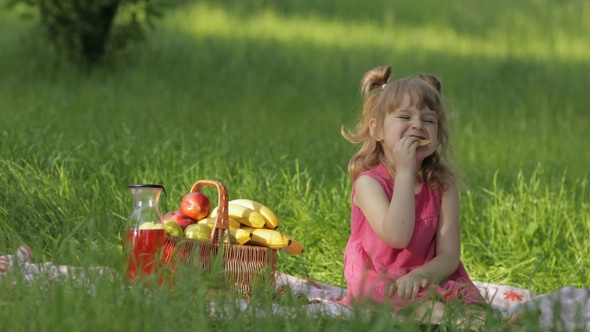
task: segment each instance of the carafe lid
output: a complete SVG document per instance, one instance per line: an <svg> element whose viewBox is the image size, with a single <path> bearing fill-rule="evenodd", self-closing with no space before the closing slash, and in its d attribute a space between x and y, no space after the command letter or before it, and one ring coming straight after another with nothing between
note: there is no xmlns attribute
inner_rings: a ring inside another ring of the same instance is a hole
<svg viewBox="0 0 590 332"><path fill-rule="evenodd" d="M144 187L157 188L164 189L164 187L163 185L155 184L133 184L129 185L129 188L140 188Z"/></svg>
<svg viewBox="0 0 590 332"><path fill-rule="evenodd" d="M165 196L167 196L167 194L164 186L159 184L132 184L127 187L130 189L149 188L159 189L163 190Z"/></svg>

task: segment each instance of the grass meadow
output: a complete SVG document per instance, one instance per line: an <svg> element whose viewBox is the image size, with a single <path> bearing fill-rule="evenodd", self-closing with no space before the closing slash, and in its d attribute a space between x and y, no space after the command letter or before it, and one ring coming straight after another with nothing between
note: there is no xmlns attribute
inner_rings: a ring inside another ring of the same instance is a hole
<svg viewBox="0 0 590 332"><path fill-rule="evenodd" d="M359 80L372 67L391 63L397 78L428 71L440 77L451 118L452 155L464 186L461 192L462 259L473 280L524 287L542 295L566 286L590 287L590 198L588 145L590 66L587 37L590 33L590 4L580 0L416 1L185 1L168 10L143 43L133 44L89 73L59 60L37 29L35 17L25 8L0 11L0 254L12 253L21 243L30 245L37 261L79 266L121 266L121 231L131 207L130 183L162 183L169 194L159 202L163 212L177 209L182 196L200 179L217 179L228 186L230 198L252 198L275 209L283 231L303 242L304 255L279 255L278 267L282 272L345 287L342 274L343 252L349 233L350 186L346 171L348 161L356 148L341 137L340 128L353 126L360 113ZM370 326L376 330L417 330L416 324L398 322L385 312L354 316L350 321L307 313L296 299L284 299L296 315L257 317L253 311L224 313L214 318L206 314L204 296L185 283L172 290L157 288L148 295L139 288L121 288L122 282L98 277L91 291L71 283L35 281L33 287L20 283L0 282L0 326L7 331L53 330L168 331L192 330L267 331L361 331ZM489 330L499 329L502 323L490 315L487 324ZM262 298L257 305L268 309L273 301ZM534 331L534 317L527 324Z"/></svg>

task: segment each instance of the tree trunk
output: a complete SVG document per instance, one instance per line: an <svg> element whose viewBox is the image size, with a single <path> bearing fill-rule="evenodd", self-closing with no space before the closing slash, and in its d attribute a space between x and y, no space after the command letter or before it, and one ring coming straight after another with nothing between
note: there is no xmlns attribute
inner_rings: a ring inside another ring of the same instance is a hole
<svg viewBox="0 0 590 332"><path fill-rule="evenodd" d="M88 13L85 20L88 24L87 28L83 29L80 38L82 55L88 62L93 63L102 57L105 52L107 43L109 38L109 33L119 5L119 0L115 0L109 4L98 7L96 11Z"/></svg>

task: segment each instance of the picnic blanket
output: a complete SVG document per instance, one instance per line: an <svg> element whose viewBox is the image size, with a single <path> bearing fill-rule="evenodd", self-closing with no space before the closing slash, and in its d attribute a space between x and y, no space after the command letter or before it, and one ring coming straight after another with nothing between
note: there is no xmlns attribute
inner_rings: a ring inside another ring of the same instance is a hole
<svg viewBox="0 0 590 332"><path fill-rule="evenodd" d="M475 285L489 304L500 312L504 318L508 318L526 309L539 311L539 326L547 331L554 330L557 321L562 331L590 331L590 288L565 287L548 294L536 294L529 290L513 286L474 281ZM26 282L31 282L39 278L46 278L50 280L71 279L83 281L86 273L99 274L115 274L112 269L105 267L94 267L90 269L72 266L56 265L51 262L33 263L33 254L29 246L23 245L18 248L14 254L0 256L0 282L17 282L16 278L21 278ZM352 314L351 309L338 303L346 294L346 289L318 281L291 275L276 271L275 277L276 281L275 286L278 293L292 292L294 296L307 298L307 309L311 312L326 314L345 318ZM273 309L273 314L282 315L290 315L289 308L282 307L277 304ZM247 299L241 299L236 303L240 309L245 310L249 303ZM213 311L223 309L211 307ZM17 269L19 273L9 273Z"/></svg>

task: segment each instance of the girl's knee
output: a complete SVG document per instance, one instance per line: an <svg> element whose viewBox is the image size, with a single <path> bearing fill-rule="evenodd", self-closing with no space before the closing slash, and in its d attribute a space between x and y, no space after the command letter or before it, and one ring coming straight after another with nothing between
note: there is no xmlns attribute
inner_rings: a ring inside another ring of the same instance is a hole
<svg viewBox="0 0 590 332"><path fill-rule="evenodd" d="M439 301L435 301L432 307L432 316L437 322L441 321L446 311L446 307L444 303Z"/></svg>
<svg viewBox="0 0 590 332"><path fill-rule="evenodd" d="M428 322L432 324L440 324L445 313L446 308L444 303L438 301L433 302L424 302L419 304L415 309L414 314L414 318L419 321Z"/></svg>

